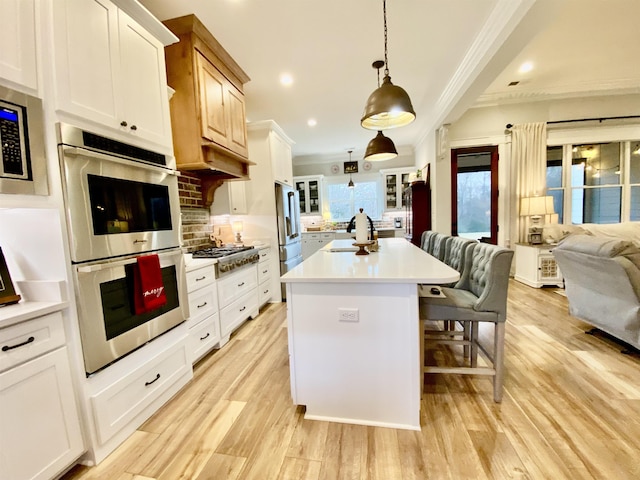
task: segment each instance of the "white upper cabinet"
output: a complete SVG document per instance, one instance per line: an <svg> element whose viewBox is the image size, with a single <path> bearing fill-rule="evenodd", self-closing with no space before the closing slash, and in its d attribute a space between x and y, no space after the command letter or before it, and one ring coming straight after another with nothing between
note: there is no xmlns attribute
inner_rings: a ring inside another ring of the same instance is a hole
<svg viewBox="0 0 640 480"><path fill-rule="evenodd" d="M119 133L122 141L131 141L136 137L171 149L171 136L163 44L108 0L54 0L54 38L56 78L56 106L58 111L101 124Z"/></svg>
<svg viewBox="0 0 640 480"><path fill-rule="evenodd" d="M292 159L291 144L287 141L275 131L271 131L269 136L274 180L290 186L293 185Z"/></svg>
<svg viewBox="0 0 640 480"><path fill-rule="evenodd" d="M38 86L37 78L36 45L36 21L34 5L34 0L0 0L0 19L2 19L2 26L0 30L0 73L0 77L13 83L30 89L34 94Z"/></svg>

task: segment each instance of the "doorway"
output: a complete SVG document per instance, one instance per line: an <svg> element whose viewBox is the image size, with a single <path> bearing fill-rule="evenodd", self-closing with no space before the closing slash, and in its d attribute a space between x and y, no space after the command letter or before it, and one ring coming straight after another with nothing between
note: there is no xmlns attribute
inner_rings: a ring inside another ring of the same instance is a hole
<svg viewBox="0 0 640 480"><path fill-rule="evenodd" d="M452 223L451 227L452 235L473 239L492 244L497 244L498 230L498 146L484 146L478 147L451 149L451 187L452 195L451 199Z"/></svg>

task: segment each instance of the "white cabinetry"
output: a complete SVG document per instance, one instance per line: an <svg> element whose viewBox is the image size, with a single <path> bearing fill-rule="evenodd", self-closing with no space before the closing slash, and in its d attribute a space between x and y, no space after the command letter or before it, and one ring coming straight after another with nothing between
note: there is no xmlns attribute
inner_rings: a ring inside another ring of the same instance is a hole
<svg viewBox="0 0 640 480"><path fill-rule="evenodd" d="M293 177L292 160L291 145L289 140L284 138L282 135L275 131L271 131L269 135L269 139L272 162L273 175L275 181L291 186L293 185Z"/></svg>
<svg viewBox="0 0 640 480"><path fill-rule="evenodd" d="M517 244L515 251L515 279L527 285L537 288L547 285L555 285L559 287L564 287L562 275L553 255L553 251L554 245L539 245Z"/></svg>
<svg viewBox="0 0 640 480"><path fill-rule="evenodd" d="M335 233L331 232L315 232L311 233L305 231L302 235L302 254L303 260L306 259L321 248L335 239Z"/></svg>
<svg viewBox="0 0 640 480"><path fill-rule="evenodd" d="M85 451L72 382L62 316L60 312L55 312L0 329L0 427L0 477L15 480L53 478L71 465Z"/></svg>
<svg viewBox="0 0 640 480"><path fill-rule="evenodd" d="M320 215L322 212L322 185L323 176L304 176L300 177L295 177L294 179L295 189L299 192L300 212L301 214L314 215Z"/></svg>
<svg viewBox="0 0 640 480"><path fill-rule="evenodd" d="M108 128L126 143L139 139L171 149L171 134L164 54L164 45L109 0L54 0L53 19L56 90L56 109L81 119L88 119Z"/></svg>
<svg viewBox="0 0 640 480"><path fill-rule="evenodd" d="M218 279L218 300L220 311L220 326L221 346L227 342L231 333L245 321L248 317L255 318L259 314L257 288L258 284L257 269L255 265L251 265Z"/></svg>
<svg viewBox="0 0 640 480"><path fill-rule="evenodd" d="M2 19L2 28L0 28L0 69L0 78L7 80L15 84L28 88L34 93L37 89L36 33L36 18L34 4L35 0L1 0L0 5L0 19Z"/></svg>
<svg viewBox="0 0 640 480"><path fill-rule="evenodd" d="M261 307L271 300L274 291L272 291L272 273L271 248L264 248L259 250L260 259L258 265L258 306Z"/></svg>
<svg viewBox="0 0 640 480"><path fill-rule="evenodd" d="M232 214L247 214L246 181L228 181L215 190L214 200L211 206L211 212L213 215Z"/></svg>
<svg viewBox="0 0 640 480"><path fill-rule="evenodd" d="M415 171L415 169L409 168L400 168L396 169L389 169L381 170L380 172L383 176L384 211L403 210L405 206L403 192L405 188L409 186L409 177L410 173Z"/></svg>
<svg viewBox="0 0 640 480"><path fill-rule="evenodd" d="M204 266L187 266L187 284L189 308L190 315L187 321L189 329L189 347L191 354L192 363L196 363L200 358L216 346L220 339L220 332L217 291L214 266L213 262L203 261ZM194 260L195 265L201 262Z"/></svg>

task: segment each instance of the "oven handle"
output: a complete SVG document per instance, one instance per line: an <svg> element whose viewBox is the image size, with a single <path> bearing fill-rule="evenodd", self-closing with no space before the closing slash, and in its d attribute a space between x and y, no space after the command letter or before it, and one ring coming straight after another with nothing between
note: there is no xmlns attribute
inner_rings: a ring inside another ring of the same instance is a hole
<svg viewBox="0 0 640 480"><path fill-rule="evenodd" d="M149 169L156 170L160 172L176 176L180 176L180 172L169 168L147 163L138 160L131 160L115 156L105 154L79 147L70 147L64 146L63 151L64 155L71 156L89 156L100 160L104 160L129 166L131 166L132 161L134 161L138 164L143 165L145 169Z"/></svg>
<svg viewBox="0 0 640 480"><path fill-rule="evenodd" d="M135 263L137 262L137 257L129 257L122 260L108 261L94 264L78 266L76 270L80 273L90 273L99 271L104 269L108 269ZM181 250L174 250L170 252L158 253L158 256L161 258L178 254L182 254Z"/></svg>

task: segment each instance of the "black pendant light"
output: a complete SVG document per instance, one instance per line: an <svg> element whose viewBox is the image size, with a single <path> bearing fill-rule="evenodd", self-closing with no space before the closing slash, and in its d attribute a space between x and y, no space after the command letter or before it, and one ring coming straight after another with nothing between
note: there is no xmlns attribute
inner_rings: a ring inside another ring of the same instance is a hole
<svg viewBox="0 0 640 480"><path fill-rule="evenodd" d="M354 182L352 181L351 172L349 173L350 177L348 184L348 188L353 189L355 186ZM352 150L350 150L348 151L349 155L349 160L351 163L351 158Z"/></svg>
<svg viewBox="0 0 640 480"><path fill-rule="evenodd" d="M387 137L379 130L376 136L368 144L365 153L364 160L371 161L382 161L395 158L398 154L393 141ZM373 68L377 69L378 75L378 87L380 87L379 74L379 69L384 65L384 61L378 60L372 63Z"/></svg>
<svg viewBox="0 0 640 480"><path fill-rule="evenodd" d="M388 63L387 38L386 0L383 0L384 34L384 62L385 68L383 82L369 97L367 102L361 122L362 127L373 130L382 130L400 127L407 125L414 121L416 116L409 97L406 91L400 87L392 84L389 74Z"/></svg>

